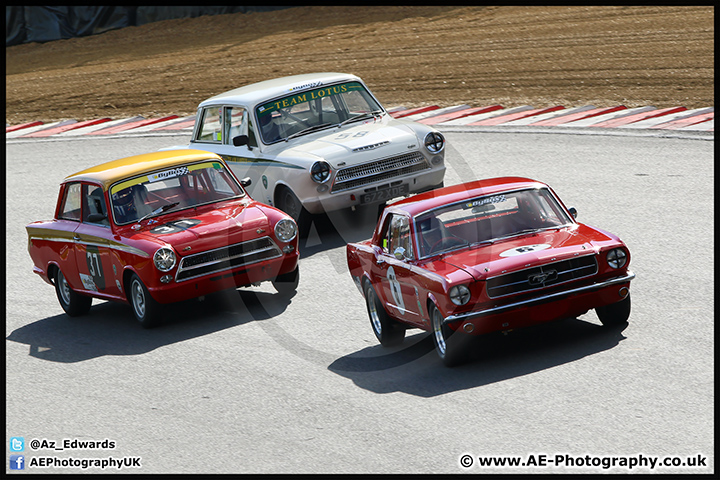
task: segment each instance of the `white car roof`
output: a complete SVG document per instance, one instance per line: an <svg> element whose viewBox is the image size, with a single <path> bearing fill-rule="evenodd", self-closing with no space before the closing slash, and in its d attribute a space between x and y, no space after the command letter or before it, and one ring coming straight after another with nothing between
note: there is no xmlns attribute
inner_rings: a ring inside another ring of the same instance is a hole
<svg viewBox="0 0 720 480"><path fill-rule="evenodd" d="M305 74L283 77L264 81L248 85L222 93L207 99L200 103L199 107L215 104L234 104L248 106L252 106L257 103L267 101L280 96L286 95L294 91L299 92L328 84L332 84L343 81L362 81L359 77L349 74L329 72L321 73Z"/></svg>

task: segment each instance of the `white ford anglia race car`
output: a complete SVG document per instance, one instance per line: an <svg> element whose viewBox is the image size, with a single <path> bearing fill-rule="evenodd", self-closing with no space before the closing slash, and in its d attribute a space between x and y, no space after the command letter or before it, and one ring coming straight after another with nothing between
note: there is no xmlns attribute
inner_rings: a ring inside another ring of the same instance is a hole
<svg viewBox="0 0 720 480"><path fill-rule="evenodd" d="M445 139L441 133L429 126L391 117L358 76L339 73L319 73L291 76L252 84L217 95L200 103L189 148L211 151L222 156L239 178L249 178L252 182L247 188L253 199L277 207L295 218L301 229L309 225L310 215L361 205L380 205L390 199L442 186L446 168L444 163Z"/></svg>

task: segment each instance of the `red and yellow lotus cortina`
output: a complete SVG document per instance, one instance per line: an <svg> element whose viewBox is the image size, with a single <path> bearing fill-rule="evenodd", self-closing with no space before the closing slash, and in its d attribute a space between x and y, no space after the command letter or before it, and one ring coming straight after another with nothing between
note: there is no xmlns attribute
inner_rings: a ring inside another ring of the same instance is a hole
<svg viewBox="0 0 720 480"><path fill-rule="evenodd" d="M442 188L396 202L385 209L370 240L347 244L347 258L350 274L365 298L372 328L382 345L393 345L402 342L407 328L419 328L432 332L437 353L447 366L461 363L468 352L465 342L470 337L497 331L504 331L581 315L594 308L604 326L626 323L630 313L630 282L636 275L627 269L631 258L628 248L617 236L575 221L576 211L566 207L548 185L526 178L507 177L478 181Z"/></svg>
<svg viewBox="0 0 720 480"><path fill-rule="evenodd" d="M255 201L243 189L249 180L238 181L220 156L207 152L189 149L137 155L99 165L66 177L61 184L54 220L33 222L26 227L29 238L28 249L34 263L33 271L55 287L58 299L64 311L71 316L88 313L93 298L131 303L137 321L147 328L154 326L161 317L162 305L202 296L214 292L271 280L280 294L289 295L296 290L299 279L296 223L286 213Z"/></svg>

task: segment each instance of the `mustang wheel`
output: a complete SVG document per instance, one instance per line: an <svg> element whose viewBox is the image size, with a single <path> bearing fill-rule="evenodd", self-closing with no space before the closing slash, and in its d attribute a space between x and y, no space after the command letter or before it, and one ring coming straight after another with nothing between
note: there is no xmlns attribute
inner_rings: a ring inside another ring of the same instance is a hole
<svg viewBox="0 0 720 480"><path fill-rule="evenodd" d="M58 300L66 314L72 317L86 314L91 307L92 299L93 298L79 294L72 290L66 280L61 270L58 268L55 274L54 282Z"/></svg>
<svg viewBox="0 0 720 480"><path fill-rule="evenodd" d="M310 213L305 209L300 201L292 191L288 187L280 186L277 195L277 199L276 206L294 219L298 228L298 237L306 237L309 231L310 221Z"/></svg>
<svg viewBox="0 0 720 480"><path fill-rule="evenodd" d="M462 363L465 359L465 353L462 349L459 341L460 335L455 335L455 332L445 324L443 322L443 317L439 310L433 305L430 312L433 336L436 351L443 362L448 367L452 367Z"/></svg>
<svg viewBox="0 0 720 480"><path fill-rule="evenodd" d="M367 283L365 293L367 308L372 328L375 335L383 346L390 346L399 345L404 339L406 329L396 323L386 312L370 283Z"/></svg>
<svg viewBox="0 0 720 480"><path fill-rule="evenodd" d="M279 275L272 282L273 286L277 291L280 294L284 296L290 296L296 292L299 281L299 266L291 272Z"/></svg>
<svg viewBox="0 0 720 480"><path fill-rule="evenodd" d="M618 325L627 322L631 309L631 304L630 295L629 292L626 298L619 302L601 307L595 309L598 317L602 324L607 326Z"/></svg>
<svg viewBox="0 0 720 480"><path fill-rule="evenodd" d="M155 301L151 296L149 292L137 275L133 274L130 282L129 295L129 300L136 318L144 328L151 328L157 325L160 315L160 304Z"/></svg>

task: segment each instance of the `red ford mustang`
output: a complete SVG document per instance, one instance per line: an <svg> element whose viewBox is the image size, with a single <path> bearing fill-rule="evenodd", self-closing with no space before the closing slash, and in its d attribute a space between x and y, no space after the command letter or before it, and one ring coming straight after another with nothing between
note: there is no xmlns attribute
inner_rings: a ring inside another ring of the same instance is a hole
<svg viewBox="0 0 720 480"><path fill-rule="evenodd" d="M295 291L299 279L296 223L284 212L252 200L242 187L250 181L238 181L221 158L213 153L196 150L177 150L134 156L106 163L69 176L61 184L53 220L30 223L26 228L29 238L28 249L34 263L33 271L55 287L58 299L65 312L71 316L88 313L93 298L129 302L138 321L146 328L154 326L160 317L161 305L202 296L217 291L271 280L280 294L290 294Z"/></svg>
<svg viewBox="0 0 720 480"><path fill-rule="evenodd" d="M636 276L628 269L630 254L625 244L615 235L575 221L576 211L566 207L548 185L527 178L507 177L479 181L442 188L402 200L385 209L370 240L347 244L347 258L350 274L365 298L372 328L382 345L402 343L407 327L432 331L437 353L449 367L463 361L467 352L464 341L468 336L509 330L564 318L576 317L594 308L603 325L626 323L630 313L630 281Z"/></svg>

